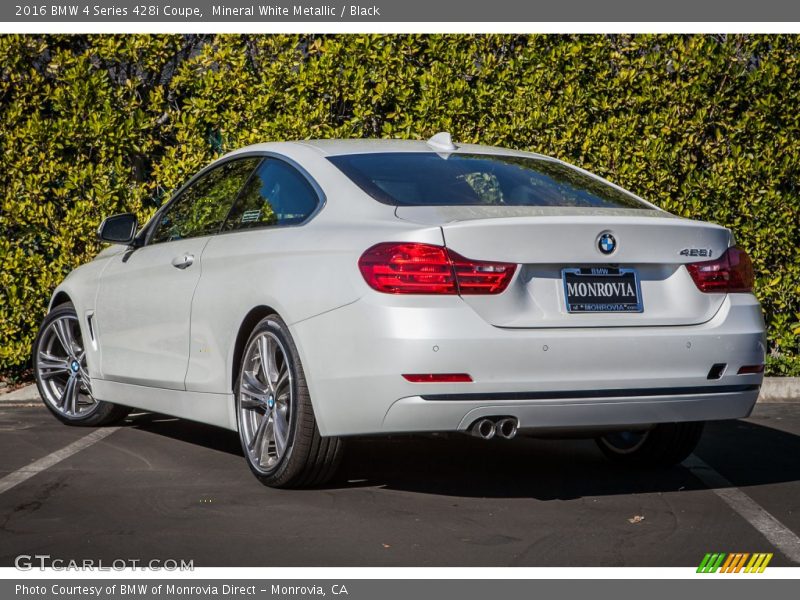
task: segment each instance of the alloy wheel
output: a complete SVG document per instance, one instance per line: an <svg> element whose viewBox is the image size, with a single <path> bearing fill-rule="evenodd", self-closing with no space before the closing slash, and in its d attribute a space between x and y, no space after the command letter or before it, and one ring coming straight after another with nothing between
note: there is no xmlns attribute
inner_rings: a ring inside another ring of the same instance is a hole
<svg viewBox="0 0 800 600"><path fill-rule="evenodd" d="M85 418L99 406L92 394L90 379L87 372L86 357L77 316L73 314L65 314L51 321L41 333L36 351L36 376L40 384L44 399L54 410L68 419Z"/></svg>
<svg viewBox="0 0 800 600"><path fill-rule="evenodd" d="M632 454L639 450L648 438L650 431L625 431L613 432L605 435L600 438L601 443L605 445L610 450L619 454Z"/></svg>
<svg viewBox="0 0 800 600"><path fill-rule="evenodd" d="M293 401L292 373L285 349L281 341L272 332L262 332L250 342L245 354L240 377L238 405L240 433L249 460L256 470L264 474L273 470L288 450Z"/></svg>

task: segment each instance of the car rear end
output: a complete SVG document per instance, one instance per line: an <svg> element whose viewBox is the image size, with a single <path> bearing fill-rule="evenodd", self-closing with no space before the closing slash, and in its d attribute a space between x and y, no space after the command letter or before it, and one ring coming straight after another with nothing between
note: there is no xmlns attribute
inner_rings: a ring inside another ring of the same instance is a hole
<svg viewBox="0 0 800 600"><path fill-rule="evenodd" d="M323 435L474 430L484 422L530 432L593 431L645 428L655 424L731 419L749 415L763 378L764 326L760 308L752 292L752 267L726 228L673 217L599 178L551 159L519 154L501 155L463 149L453 152L343 154L329 160L375 200L393 206L397 233L363 248L356 265L361 293L358 301L294 326L307 343L305 362L313 367L313 397Z"/></svg>

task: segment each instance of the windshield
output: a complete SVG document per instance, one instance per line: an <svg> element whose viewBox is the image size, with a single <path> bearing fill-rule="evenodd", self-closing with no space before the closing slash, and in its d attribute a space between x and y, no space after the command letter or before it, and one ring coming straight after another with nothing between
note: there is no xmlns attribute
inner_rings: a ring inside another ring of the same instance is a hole
<svg viewBox="0 0 800 600"><path fill-rule="evenodd" d="M620 208L647 209L652 208L631 194L561 163L545 159L504 155L472 154L440 154L429 152L373 153L332 156L328 159L363 190L379 202L399 206L486 205L510 206Z"/></svg>

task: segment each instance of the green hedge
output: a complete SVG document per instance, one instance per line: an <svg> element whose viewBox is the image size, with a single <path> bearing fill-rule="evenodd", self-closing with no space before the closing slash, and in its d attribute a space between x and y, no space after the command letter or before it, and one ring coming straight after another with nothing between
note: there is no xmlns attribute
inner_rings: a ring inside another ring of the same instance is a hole
<svg viewBox="0 0 800 600"><path fill-rule="evenodd" d="M65 274L99 250L93 233L102 216L130 209L146 220L164 194L220 153L251 142L314 137L385 137L424 138L440 130L451 131L455 140L530 149L559 157L603 175L678 215L715 221L734 229L739 244L752 255L757 271L757 293L764 307L769 328L770 369L775 373L796 374L800 371L798 336L800 332L800 147L800 39L796 36L473 36L455 35L227 36L0 36L0 181L2 188L0 259L0 367L7 375L25 367L33 334L45 311L48 296Z"/></svg>

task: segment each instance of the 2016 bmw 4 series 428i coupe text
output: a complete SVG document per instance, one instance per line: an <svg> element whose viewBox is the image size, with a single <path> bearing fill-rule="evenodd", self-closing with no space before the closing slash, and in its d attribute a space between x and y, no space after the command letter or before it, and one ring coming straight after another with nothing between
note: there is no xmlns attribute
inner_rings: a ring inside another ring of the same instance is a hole
<svg viewBox="0 0 800 600"><path fill-rule="evenodd" d="M509 439L517 434L591 436L609 458L637 465L667 465L684 459L696 445L705 421L744 417L752 410L762 383L765 345L763 318L754 294L751 262L724 227L675 217L595 175L539 154L452 143L448 134L438 134L426 142L388 140L310 141L261 144L230 153L198 173L140 229L130 213L107 218L97 231L102 240L115 243L69 275L56 290L34 347L33 362L39 390L48 408L66 424L99 425L121 419L132 406L237 430L250 468L268 486L318 485L333 475L345 436L458 431L484 438Z"/></svg>

